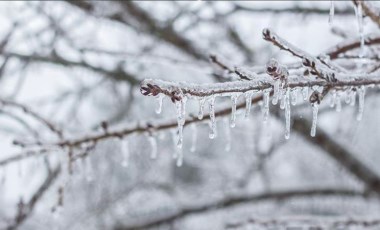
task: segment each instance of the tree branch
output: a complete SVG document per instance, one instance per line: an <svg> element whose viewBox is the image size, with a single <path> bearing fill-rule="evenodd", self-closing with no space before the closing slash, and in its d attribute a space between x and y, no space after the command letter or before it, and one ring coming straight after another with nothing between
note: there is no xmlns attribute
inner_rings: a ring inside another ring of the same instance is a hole
<svg viewBox="0 0 380 230"><path fill-rule="evenodd" d="M127 226L115 226L114 230L132 230L145 229L150 227L154 227L163 225L168 224L186 217L190 215L205 213L206 212L230 208L236 205L258 202L267 200L271 200L275 201L293 198L302 197L327 196L363 197L365 195L359 191L330 188L325 189L313 188L314 189L302 190L296 190L273 192L268 193L247 195L230 197L226 197L221 200L207 204L203 204L195 206L187 207L183 208L175 213L170 215L165 216L160 218L149 220L142 224L139 224Z"/></svg>

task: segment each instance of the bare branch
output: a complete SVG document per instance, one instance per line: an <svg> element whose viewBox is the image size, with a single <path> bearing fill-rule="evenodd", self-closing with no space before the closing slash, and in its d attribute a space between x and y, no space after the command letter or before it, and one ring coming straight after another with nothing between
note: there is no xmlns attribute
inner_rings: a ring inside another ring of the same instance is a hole
<svg viewBox="0 0 380 230"><path fill-rule="evenodd" d="M144 221L146 222L142 224L138 224L131 226L115 226L115 230L132 230L144 229L157 226L168 224L194 214L201 214L206 212L224 209L232 207L236 205L243 204L258 202L268 200L282 200L291 198L304 197L332 196L359 197L365 196L364 194L358 191L330 188L324 189L316 188L306 190L299 190L283 191L258 194L246 195L230 197L226 197L221 200L207 204L203 204L195 206L187 207L183 208L175 213L155 219Z"/></svg>
<svg viewBox="0 0 380 230"><path fill-rule="evenodd" d="M51 186L53 183L57 178L60 173L61 169L62 168L58 167L52 171L50 172L48 176L43 183L33 195L28 203L25 204L21 201L19 204L18 208L18 213L15 219L13 224L10 225L5 229L10 230L18 229L33 212L36 205L42 198L42 197Z"/></svg>

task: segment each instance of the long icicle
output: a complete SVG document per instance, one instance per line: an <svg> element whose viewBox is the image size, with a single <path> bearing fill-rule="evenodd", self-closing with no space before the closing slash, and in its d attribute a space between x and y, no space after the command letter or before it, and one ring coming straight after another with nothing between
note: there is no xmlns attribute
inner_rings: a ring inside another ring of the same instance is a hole
<svg viewBox="0 0 380 230"><path fill-rule="evenodd" d="M290 118L291 114L290 99L290 90L291 89L287 88L286 93L286 95L284 95L285 105L285 139L289 139L290 137Z"/></svg>
<svg viewBox="0 0 380 230"><path fill-rule="evenodd" d="M313 137L315 137L316 133L317 123L318 113L319 105L316 101L315 103L312 103L312 125L310 135Z"/></svg>
<svg viewBox="0 0 380 230"><path fill-rule="evenodd" d="M329 17L329 21L330 27L333 23L333 20L335 11L334 2L335 1L331 0L330 3L330 8Z"/></svg>
<svg viewBox="0 0 380 230"><path fill-rule="evenodd" d="M357 119L359 121L361 121L363 116L364 111L365 95L365 88L366 87L362 86L358 89L358 97L359 95L358 102L358 108L359 106L358 110Z"/></svg>
<svg viewBox="0 0 380 230"><path fill-rule="evenodd" d="M211 96L209 100L209 106L210 124L210 130L209 137L210 139L214 139L216 136L216 127L215 110L215 96Z"/></svg>

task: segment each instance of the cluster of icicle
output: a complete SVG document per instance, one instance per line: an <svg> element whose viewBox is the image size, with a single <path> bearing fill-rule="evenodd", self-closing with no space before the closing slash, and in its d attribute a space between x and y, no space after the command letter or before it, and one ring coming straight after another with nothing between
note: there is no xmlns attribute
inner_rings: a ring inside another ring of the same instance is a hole
<svg viewBox="0 0 380 230"><path fill-rule="evenodd" d="M301 97L303 101L308 101L310 96L310 91L322 92L323 88L318 86L310 88L308 87L299 87L291 88L287 87L283 80L279 78L274 80L271 87L261 90L251 90L244 92L236 92L227 94L231 99L231 114L228 122L226 134L227 138L226 150L230 150L230 133L229 129L236 127L237 109L237 102L240 97L244 97L246 103L244 117L248 119L252 106L252 97L262 95L261 108L263 116L263 122L267 121L270 113L269 108L271 102L274 105L280 104L280 108L284 110L285 118L285 138L290 139L291 113L291 106L296 106ZM364 109L364 104L365 86L349 87L344 91L342 90L337 91L333 89L330 93L331 99L330 107L336 107L337 112L341 111L342 105L342 98L347 105L355 106L358 100L358 110L357 120L361 120ZM203 120L205 107L208 104L210 133L208 138L213 139L217 136L215 109L215 102L218 97L226 96L226 94L214 94L209 96L198 98L199 106L198 119ZM186 104L189 98L194 98L183 94L180 101L175 101L177 120L177 138L176 145L180 150L183 145L183 131L186 119ZM312 111L312 125L310 135L315 137L316 133L318 112L319 106L318 102L311 103ZM195 124L191 124L192 140L192 144L191 151L195 151L196 135L196 131ZM162 109L162 105L163 95L158 95L158 106L155 112L160 113ZM182 155L178 157L178 165L182 165ZM273 88L272 97L270 96ZM281 67L276 69L280 71Z"/></svg>
<svg viewBox="0 0 380 230"><path fill-rule="evenodd" d="M201 89L197 89L198 85L186 83L175 83L156 80L145 80L145 83L152 81L162 88L169 89L173 91L179 92L179 100L174 100L177 118L177 128L175 142L176 146L181 150L173 156L177 159L177 166L181 166L183 161L182 146L183 148L183 131L186 120L186 104L188 99L196 99L199 103L198 119L202 120L204 116L204 108L208 104L209 116L209 125L210 127L209 138L214 139L217 135L215 109L215 102L218 97L231 97L231 115L228 121L225 118L226 126L226 145L225 149L229 151L231 147L230 128L236 127L237 102L240 97L244 97L246 102L244 117L248 119L252 106L252 98L256 95L262 95L263 99L260 103L264 123L269 119L269 107L271 102L274 106L280 103L280 108L284 110L285 118L285 139L290 139L291 113L291 105L296 106L300 97L305 101L309 100L310 95L310 91L322 93L322 87L299 87L291 88L287 87L286 81L289 74L285 66L280 66L275 60L271 60L266 67L275 66L275 73L268 74L272 76L272 81L265 81L271 85L262 89L257 89L253 86L258 86L258 82L234 82L213 84L208 87L203 87L210 91L217 91L223 88L230 89L228 92L216 93L206 96L196 96L185 93L182 93L181 89L185 88L189 91L204 93ZM342 97L348 105L355 106L358 100L358 111L357 120L361 120L363 115L365 94L365 86L349 87L345 90L333 90L330 92L331 100L330 106L335 107L338 112L342 109ZM361 51L364 49L363 19L362 14L361 3L355 9L361 41ZM312 111L312 124L310 134L313 138L316 134L319 102L311 103ZM191 145L190 151L196 151L196 147L197 133L196 126L193 122L190 126L192 134ZM157 146L155 137L149 135L149 141L152 148L151 158L157 158ZM156 96L158 103L156 109L156 113L161 113L164 95L165 94L161 93ZM329 23L332 24L334 15L334 1L331 1L329 19ZM128 157L128 150L124 150L123 165L127 165L126 160ZM261 76L255 76L256 80ZM250 88L255 88L254 90L250 90ZM361 56L365 53L361 52ZM240 92L233 92L235 90ZM271 92L273 93L271 99Z"/></svg>

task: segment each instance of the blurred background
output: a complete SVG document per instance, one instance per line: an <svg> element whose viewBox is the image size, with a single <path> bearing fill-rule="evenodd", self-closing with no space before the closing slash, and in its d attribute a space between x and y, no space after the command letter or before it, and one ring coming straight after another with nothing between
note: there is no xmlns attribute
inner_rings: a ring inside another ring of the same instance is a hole
<svg viewBox="0 0 380 230"><path fill-rule="evenodd" d="M208 138L209 128L206 122L184 128L184 163L178 168L173 157L179 151L173 142L176 129L156 131L150 136L146 133L127 136L129 159L125 168L126 141L114 137L102 140L82 158L73 163L71 176L67 171L66 149L55 149L8 163L3 161L28 150L13 141L52 143L59 139L52 131L20 107L0 103L0 206L0 229L200 229L281 229L285 226L301 227L312 226L321 227L349 218L360 219L358 226L378 229L379 220L367 225L362 221L380 217L379 166L380 104L376 96L380 89L376 88L367 92L362 122L356 121L357 109L342 102L342 109L330 108L328 97L323 102L319 112L317 133L323 134L325 138L309 138L309 131L292 131L289 141L284 139L284 114L273 106L268 122L263 122L260 106L254 106L250 119L244 119L244 110L238 112L236 128L232 129L228 127L229 116L217 120L218 137L212 140ZM77 138L101 130L100 123L106 121L109 127L123 128L132 123L162 120L176 121L175 105L167 98L163 100L162 114L156 114L157 100L141 95L139 83L145 78L202 83L226 81L225 74L209 63L208 56L212 54L233 65L250 67L264 65L273 57L284 63L293 63L298 60L262 39L262 30L268 26L287 40L314 55L319 55L345 39L357 39L359 35L353 4L349 1L334 1L334 19L329 23L331 1L256 1L250 2L156 1L81 1L0 1L0 96L2 100L17 102L34 111L62 130L66 137ZM299 103L292 107L292 120L301 119L311 120L311 105L299 99ZM364 21L364 34L377 33L379 28L365 16ZM198 114L198 101L188 101L187 113ZM216 109L231 107L229 99L217 98ZM157 160L149 158L157 145Z"/></svg>

